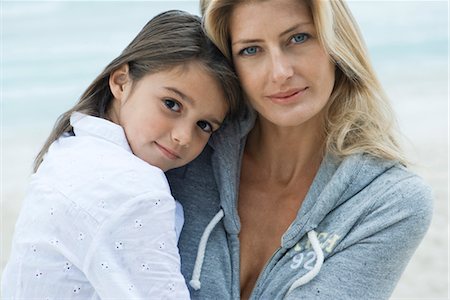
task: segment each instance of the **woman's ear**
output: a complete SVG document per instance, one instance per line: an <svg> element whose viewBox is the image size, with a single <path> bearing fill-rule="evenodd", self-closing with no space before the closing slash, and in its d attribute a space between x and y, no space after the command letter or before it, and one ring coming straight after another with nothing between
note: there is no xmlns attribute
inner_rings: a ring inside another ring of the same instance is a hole
<svg viewBox="0 0 450 300"><path fill-rule="evenodd" d="M131 85L131 81L129 75L129 68L128 64L124 64L118 69L112 72L109 78L109 83L110 89L115 99L119 100L121 102L126 99L126 96L129 92L129 88Z"/></svg>

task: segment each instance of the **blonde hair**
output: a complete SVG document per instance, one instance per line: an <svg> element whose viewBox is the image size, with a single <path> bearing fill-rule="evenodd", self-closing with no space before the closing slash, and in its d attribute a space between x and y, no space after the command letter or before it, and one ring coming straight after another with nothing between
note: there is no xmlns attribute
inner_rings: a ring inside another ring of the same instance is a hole
<svg viewBox="0 0 450 300"><path fill-rule="evenodd" d="M34 172L36 172L51 144L64 134L73 134L73 129L70 123L70 115L76 111L97 117L106 118L106 112L111 103L113 96L109 86L109 78L111 74L125 64L129 65L129 74L134 84L146 75L171 69L177 66L184 66L191 62L197 62L212 76L216 79L222 89L229 108L229 112L232 117L239 111L241 105L241 92L239 82L230 63L217 48L207 37L202 27L200 17L182 11L172 10L159 14L150 20L133 40L117 58L113 60L91 84L82 95L74 107L61 115L57 121L54 128L36 158L34 164Z"/></svg>
<svg viewBox="0 0 450 300"><path fill-rule="evenodd" d="M395 117L386 95L372 68L362 36L354 19L349 9L343 0L305 0L310 9L319 40L336 66L336 77L334 87L325 111L325 143L326 151L336 155L341 158L357 153L368 153L376 157L407 163L397 140L398 131ZM246 0L200 0L200 8L204 16L204 27L211 39L231 62L232 61L229 29L229 20L234 8ZM259 0L250 0L257 3Z"/></svg>

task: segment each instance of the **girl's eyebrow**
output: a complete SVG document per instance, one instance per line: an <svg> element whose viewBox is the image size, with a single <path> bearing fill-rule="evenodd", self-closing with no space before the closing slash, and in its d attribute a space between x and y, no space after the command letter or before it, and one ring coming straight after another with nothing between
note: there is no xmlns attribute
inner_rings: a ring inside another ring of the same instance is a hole
<svg viewBox="0 0 450 300"><path fill-rule="evenodd" d="M179 90L173 87L163 87L167 90L176 94L185 101L192 105L194 101L189 97Z"/></svg>
<svg viewBox="0 0 450 300"><path fill-rule="evenodd" d="M192 105L195 101L194 101L189 97L179 90L173 87L163 87L167 90L176 94L186 102L187 102ZM216 124L219 128L222 124L222 122L213 117L209 117L209 121Z"/></svg>
<svg viewBox="0 0 450 300"><path fill-rule="evenodd" d="M312 22L304 22L293 25L279 34L279 37L283 37L282 36L299 29L300 28L307 25L311 25L314 23ZM260 39L247 39L243 38L245 39L240 39L232 43L232 45L239 44L248 44L261 42L264 40Z"/></svg>

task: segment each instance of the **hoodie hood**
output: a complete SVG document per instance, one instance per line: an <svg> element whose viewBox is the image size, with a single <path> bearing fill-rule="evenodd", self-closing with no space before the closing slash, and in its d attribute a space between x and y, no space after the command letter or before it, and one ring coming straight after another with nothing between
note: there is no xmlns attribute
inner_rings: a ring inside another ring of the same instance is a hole
<svg viewBox="0 0 450 300"><path fill-rule="evenodd" d="M230 120L224 123L222 128L214 135L210 139L209 144L214 150L212 157L212 164L213 170L218 170L214 174L220 196L220 201L224 214L223 222L226 229L230 234L238 234L240 230L240 223L237 211L237 195L239 188L241 159L242 157L247 135L254 126L256 118L256 112L251 108L247 106L245 110L240 114L238 122L234 122Z"/></svg>
<svg viewBox="0 0 450 300"><path fill-rule="evenodd" d="M282 238L282 247L289 248L308 232L315 229L330 211L351 198L378 177L397 164L397 162L378 159L370 155L360 154L351 155L342 160L330 154L325 156L300 209L296 218ZM239 122L226 122L219 132L211 138L210 145L214 150L212 157L213 170L222 170L214 174L221 197L220 201L224 214L223 220L226 230L231 234L238 234L240 230L240 222L237 211L237 202L240 177L240 166L247 135L253 127L256 119L256 113L252 108L248 108L241 114Z"/></svg>
<svg viewBox="0 0 450 300"><path fill-rule="evenodd" d="M368 155L360 154L356 154L347 157L341 161L332 155L328 155L324 158L311 187L307 194L300 210L295 220L289 229L282 237L282 246L288 248L292 247L305 233L315 229L318 225L330 212L338 207L349 199L353 197L386 171L398 164L394 161L387 161L379 160Z"/></svg>

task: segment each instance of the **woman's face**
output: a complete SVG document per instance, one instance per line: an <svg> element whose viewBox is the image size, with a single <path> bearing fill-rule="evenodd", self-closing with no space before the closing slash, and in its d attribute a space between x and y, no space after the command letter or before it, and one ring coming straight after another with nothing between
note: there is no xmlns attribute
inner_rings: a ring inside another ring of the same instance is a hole
<svg viewBox="0 0 450 300"><path fill-rule="evenodd" d="M318 118L320 113L327 103L333 88L335 78L334 73L335 68L329 57L319 42L309 7L303 1L295 0L271 0L267 1L246 3L236 6L231 16L230 24L231 47L233 60L244 91L251 104L262 117L279 126L298 126Z"/></svg>

